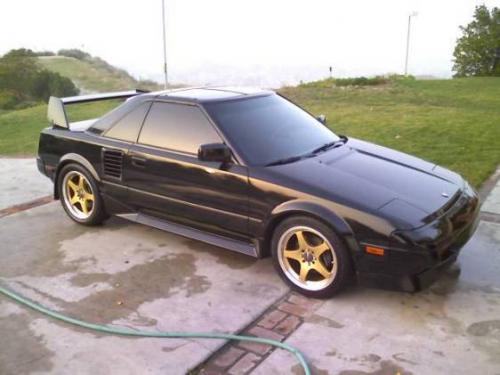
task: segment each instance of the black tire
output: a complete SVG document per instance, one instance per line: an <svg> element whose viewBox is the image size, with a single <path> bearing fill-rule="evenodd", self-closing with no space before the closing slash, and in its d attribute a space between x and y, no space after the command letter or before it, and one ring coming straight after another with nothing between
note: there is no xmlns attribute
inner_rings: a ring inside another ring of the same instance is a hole
<svg viewBox="0 0 500 375"><path fill-rule="evenodd" d="M102 198L95 180L89 171L79 164L73 163L64 166L58 175L57 184L59 198L64 209L69 217L76 222L84 225L93 226L102 224L109 216L106 212ZM83 175L86 192L91 191L93 198L90 211L87 203L86 205L88 212L89 210L87 218L82 211L82 216L78 216L78 207L82 208L82 204L77 204L75 210L75 205L71 203L65 198L68 191L65 192L65 178L72 176L78 177L78 174Z"/></svg>
<svg viewBox="0 0 500 375"><path fill-rule="evenodd" d="M316 298L327 298L334 295L346 287L352 280L354 274L351 257L344 243L334 231L334 230L323 222L308 216L294 216L284 220L275 228L271 243L271 250L274 267L286 283L293 289L306 296ZM306 252L302 251L299 240L297 232L302 232L302 239L306 237ZM288 254L300 255L300 261L284 255L286 250L290 250L290 244L295 245L291 252L286 252ZM319 271L329 271L329 277L323 277L316 269L320 265L324 266ZM305 271L305 283L299 275L304 266L309 269ZM330 250L317 250L325 247L330 247ZM312 245L308 242L316 241L316 245ZM316 278L317 280L308 280L308 278ZM312 283L313 286L307 285Z"/></svg>

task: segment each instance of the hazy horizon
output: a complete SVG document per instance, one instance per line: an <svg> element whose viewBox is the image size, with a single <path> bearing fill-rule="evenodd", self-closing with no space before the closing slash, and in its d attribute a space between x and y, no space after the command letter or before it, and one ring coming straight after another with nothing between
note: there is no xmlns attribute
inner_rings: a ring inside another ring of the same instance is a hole
<svg viewBox="0 0 500 375"><path fill-rule="evenodd" d="M459 27L471 21L475 5L485 4L489 7L500 6L500 1L452 0L435 1L425 0L399 1L395 0L335 2L318 0L308 1L259 0L247 1L214 0L210 1L186 0L166 0L169 78L172 83L205 84L246 84L270 87L327 77L329 65L333 67L333 74L338 77L395 73L403 73L408 15L415 11L419 15L412 17L409 74L449 78L452 74L452 54L456 40L460 34ZM108 1L89 0L83 3L54 0L43 2L31 0L6 0L0 6L0 55L13 48L26 48L57 51L62 48L80 48L128 71L136 77L163 81L163 55L161 15L161 0L152 0L145 2L112 0Z"/></svg>

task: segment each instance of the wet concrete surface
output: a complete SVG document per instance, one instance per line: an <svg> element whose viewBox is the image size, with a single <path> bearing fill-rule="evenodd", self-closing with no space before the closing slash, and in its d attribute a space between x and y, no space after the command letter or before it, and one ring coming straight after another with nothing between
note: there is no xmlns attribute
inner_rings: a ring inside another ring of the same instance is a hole
<svg viewBox="0 0 500 375"><path fill-rule="evenodd" d="M58 201L0 218L0 282L47 307L90 322L152 330L237 332L263 313L269 305L280 299L288 290L275 273L269 259L258 260L115 218L110 219L104 226L91 228L74 224L65 214ZM411 294L353 287L335 298L324 302L286 341L305 353L314 374L370 375L421 374L468 374L475 373L500 375L500 223L482 221L473 238L463 250L456 265L447 270L431 288L419 293ZM0 374L75 374L125 374L152 373L183 374L216 351L223 342L204 340L125 338L94 333L51 320L0 296ZM0 158L3 176L0 180L0 209L51 193L51 182L39 174L33 160L25 159L15 168ZM301 374L302 370L293 356L278 350L257 367L253 374ZM500 188L497 182L482 208L494 214ZM33 190L19 188L21 184L33 186ZM11 179L17 172L17 167L22 179Z"/></svg>
<svg viewBox="0 0 500 375"><path fill-rule="evenodd" d="M0 158L0 210L45 196L52 194L53 190L53 185L49 178L42 175L38 170L36 164L36 159L32 158Z"/></svg>
<svg viewBox="0 0 500 375"><path fill-rule="evenodd" d="M375 374L379 375L410 374L500 374L500 224L481 222L475 235L462 251L457 263L443 273L440 279L428 289L418 293L410 294L370 289L353 288L324 303L286 342L302 350L313 367L313 374L337 374L348 375ZM287 373L302 374L302 370L295 365L295 360L291 355L277 350L251 374L276 374Z"/></svg>
<svg viewBox="0 0 500 375"><path fill-rule="evenodd" d="M0 219L0 235L1 243L0 282L47 307L90 322L153 330L236 332L251 322L271 304L289 291L275 273L269 260L258 260L116 218L110 219L104 226L91 228L79 225L68 219L57 201ZM224 343L219 340L175 340L122 338L93 333L57 322L18 306L4 297L0 298L0 374L37 373L87 373L100 374L167 373L182 374L198 364Z"/></svg>

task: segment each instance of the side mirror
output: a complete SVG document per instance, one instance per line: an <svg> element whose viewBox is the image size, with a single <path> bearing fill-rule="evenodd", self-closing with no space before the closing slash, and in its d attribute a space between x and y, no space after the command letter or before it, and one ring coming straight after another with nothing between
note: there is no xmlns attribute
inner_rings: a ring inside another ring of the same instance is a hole
<svg viewBox="0 0 500 375"><path fill-rule="evenodd" d="M225 144L219 143L213 143L209 144L205 144L200 146L198 150L198 159L202 161L217 162L225 163L231 161L231 150Z"/></svg>
<svg viewBox="0 0 500 375"><path fill-rule="evenodd" d="M318 121L324 125L326 125L327 121L326 115L322 114L316 117L316 118Z"/></svg>

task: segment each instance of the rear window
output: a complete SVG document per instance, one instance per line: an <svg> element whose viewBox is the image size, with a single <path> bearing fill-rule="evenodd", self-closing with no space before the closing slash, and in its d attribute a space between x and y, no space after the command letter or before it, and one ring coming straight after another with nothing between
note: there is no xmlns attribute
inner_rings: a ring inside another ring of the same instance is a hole
<svg viewBox="0 0 500 375"><path fill-rule="evenodd" d="M128 99L124 102L121 100L101 101L93 103L86 103L82 105L92 105L106 108L105 115L98 119L95 124L91 126L88 130L94 133L101 134L110 128L119 120L134 108L138 105L138 102L143 102L144 98L140 95ZM82 106L78 105L74 107ZM68 108L72 108L69 105ZM102 114L98 115L101 116Z"/></svg>
<svg viewBox="0 0 500 375"><path fill-rule="evenodd" d="M127 114L121 119L109 130L105 133L105 136L108 137L130 142L136 142L138 137L139 132L151 103L147 102L140 105Z"/></svg>

